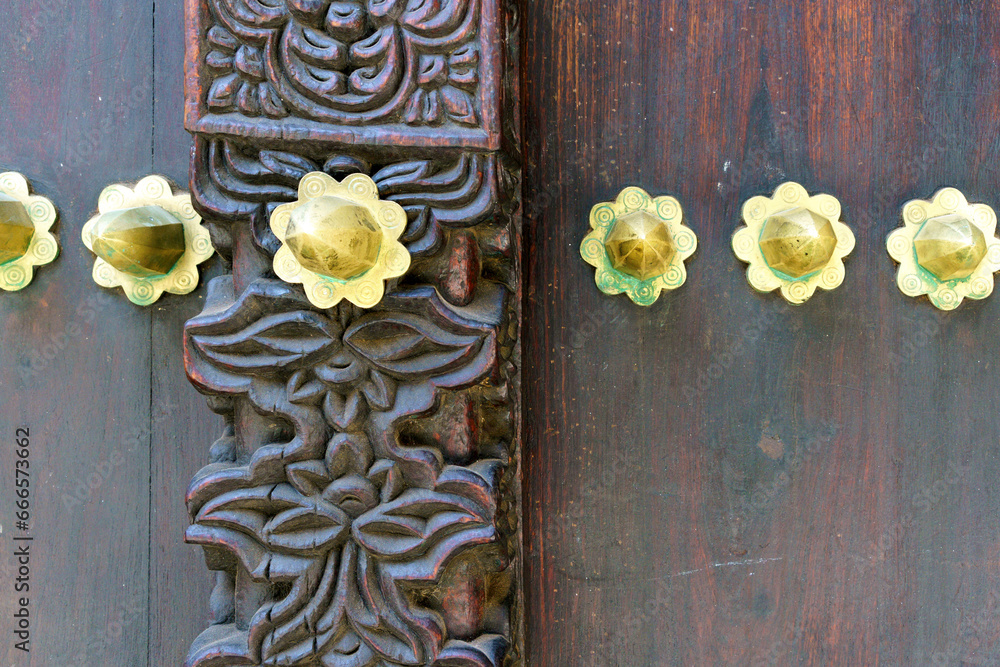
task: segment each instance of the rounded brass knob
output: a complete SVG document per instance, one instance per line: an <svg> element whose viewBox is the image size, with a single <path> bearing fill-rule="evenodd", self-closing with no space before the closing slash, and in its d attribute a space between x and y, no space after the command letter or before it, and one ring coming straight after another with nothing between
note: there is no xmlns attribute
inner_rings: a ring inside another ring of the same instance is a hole
<svg viewBox="0 0 1000 667"><path fill-rule="evenodd" d="M54 236L50 231L57 218L57 212L51 201L46 198L31 194L28 182L22 175L15 172L0 173L0 289L7 291L18 291L30 284L34 274L34 267L51 263L58 256L58 245Z"/></svg>
<svg viewBox="0 0 1000 667"><path fill-rule="evenodd" d="M773 197L755 197L746 202L743 209L744 226L737 231L732 242L735 253L740 260L748 263L747 276L749 283L758 291L769 292L779 289L782 296L792 304L801 304L811 298L817 288L832 290L841 285L845 275L843 260L854 248L855 238L851 229L840 220L841 206L837 199L827 194L809 195L801 185L789 182L778 187Z"/></svg>
<svg viewBox="0 0 1000 667"><path fill-rule="evenodd" d="M992 208L984 204L970 204L962 192L953 188L943 188L930 200L912 200L902 208L904 226L889 234L887 245L890 256L899 263L897 285L904 294L914 297L927 295L934 306L942 310L954 310L965 298L984 299L994 290L994 273L1000 270L1000 239L996 238L997 215Z"/></svg>
<svg viewBox="0 0 1000 667"><path fill-rule="evenodd" d="M214 252L208 230L201 225L202 219L193 208L190 195L185 193L175 194L167 180L158 176L150 176L139 182L134 189L124 185L109 186L102 192L99 202L99 213L84 226L82 235L85 245L96 255L93 276L96 283L107 288L122 287L127 297L137 305L147 306L157 301L163 293L186 294L194 290L199 282L198 265L211 257Z"/></svg>
<svg viewBox="0 0 1000 667"><path fill-rule="evenodd" d="M274 257L274 272L285 282L303 284L307 298L318 308L331 308L345 299L362 308L372 308L383 299L386 281L404 275L410 266L411 258L406 247L398 240L405 230L407 219L406 211L396 202L380 200L375 182L368 176L360 173L347 176L340 182L322 172L312 172L300 181L298 201L277 207L271 216L271 229L283 244Z"/></svg>
<svg viewBox="0 0 1000 667"><path fill-rule="evenodd" d="M652 197L639 187L629 187L622 191L614 202L601 203L593 207L590 217L591 231L581 243L581 255L586 262L596 268L595 279L599 290L610 295L626 293L635 304L651 306L664 290L674 290L685 283L687 275L685 262L697 249L697 238L694 232L683 224L683 211L678 201L672 197Z"/></svg>

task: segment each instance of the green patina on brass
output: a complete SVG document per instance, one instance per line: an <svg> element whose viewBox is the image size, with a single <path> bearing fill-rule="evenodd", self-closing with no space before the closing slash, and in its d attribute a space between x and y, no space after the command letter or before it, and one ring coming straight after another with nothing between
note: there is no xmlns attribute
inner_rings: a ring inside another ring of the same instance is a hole
<svg viewBox="0 0 1000 667"><path fill-rule="evenodd" d="M639 211L624 216L616 221L604 243L612 268L640 280L645 280L661 275L667 271L676 253L676 249L665 221L645 211Z"/></svg>
<svg viewBox="0 0 1000 667"><path fill-rule="evenodd" d="M832 258L837 245L837 238L830 220L804 207L800 207L770 216L763 225L759 241L762 255L770 268L796 279L801 278L825 266Z"/></svg>
<svg viewBox="0 0 1000 667"><path fill-rule="evenodd" d="M950 214L928 219L914 238L913 245L919 265L934 275L938 280L945 281L965 279L974 273L987 254L987 244L985 236L980 228L965 217L959 214Z"/></svg>

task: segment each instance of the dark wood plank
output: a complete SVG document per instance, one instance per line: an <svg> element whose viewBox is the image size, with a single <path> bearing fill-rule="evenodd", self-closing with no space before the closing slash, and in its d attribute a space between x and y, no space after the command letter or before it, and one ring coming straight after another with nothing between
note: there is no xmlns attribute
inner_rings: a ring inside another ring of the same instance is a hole
<svg viewBox="0 0 1000 667"><path fill-rule="evenodd" d="M221 262L216 257L201 266L202 283L194 293L182 296L167 295L152 308L152 385L151 405L152 427L151 467L150 638L148 646L149 665L183 665L189 645L208 621L208 599L213 578L204 570L204 560L199 550L185 544L183 538L189 519L182 495L194 473L205 464L205 443L211 443L221 434L222 420L209 411L204 398L189 383L183 369L183 324L203 309L207 281L221 272ZM156 171L188 190L191 137L183 128L184 82L184 11L182 2L159 3L155 4L154 113L153 155Z"/></svg>
<svg viewBox="0 0 1000 667"><path fill-rule="evenodd" d="M529 665L853 664L950 664L997 655L991 617L997 606L998 498L991 488L998 472L996 297L945 316L899 293L884 237L899 224L898 205L949 184L997 208L997 173L989 157L997 142L997 15L987 2L899 2L890 7L864 0L727 4L706 1L624 4L544 1L525 6L526 251L527 255L526 352L526 514ZM843 287L793 309L751 290L729 246L745 198L768 193L786 179L839 197L858 240ZM647 310L599 293L578 252L590 207L632 184L679 197L701 242L686 285Z"/></svg>
<svg viewBox="0 0 1000 667"><path fill-rule="evenodd" d="M81 228L95 210L99 193L109 183L132 180L150 171L152 49L147 35L152 19L152 0L128 3L42 3L14 0L4 6L5 35L1 41L0 164L25 174L40 193L53 200L62 215L57 229L62 254L23 292L0 295L3 344L0 348L0 389L2 393L0 466L6 485L12 484L13 452L9 446L16 426L32 426L35 536L32 570L33 647L30 664L102 665L128 667L148 664L150 313L91 282L93 257L80 241ZM12 496L5 491L1 508L6 552L13 514ZM0 648L3 664L28 664L7 640ZM6 636L14 602L9 592L0 597L0 611ZM0 581L12 581L12 559L0 559Z"/></svg>

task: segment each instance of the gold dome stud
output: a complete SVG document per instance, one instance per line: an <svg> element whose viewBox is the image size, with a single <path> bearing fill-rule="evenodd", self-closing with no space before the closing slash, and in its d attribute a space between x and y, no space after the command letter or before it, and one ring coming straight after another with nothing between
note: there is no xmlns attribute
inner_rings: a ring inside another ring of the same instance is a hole
<svg viewBox="0 0 1000 667"><path fill-rule="evenodd" d="M306 202L292 211L284 239L285 243L303 267L316 273L343 281L355 278L371 269L377 264L383 236L372 214L367 208L336 196L324 196Z"/></svg>
<svg viewBox="0 0 1000 667"><path fill-rule="evenodd" d="M18 291L30 284L34 274L34 267L51 263L58 254L58 245L54 236L50 231L57 218L57 212L51 201L46 198L31 194L29 184L23 176L15 172L0 173L0 289L7 291Z"/></svg>
<svg viewBox="0 0 1000 667"><path fill-rule="evenodd" d="M593 207L590 217L591 232L585 237L581 245L581 255L586 262L596 268L595 280L599 289L607 295L626 293L634 303L644 306L652 305L664 290L674 290L686 282L685 262L696 250L697 238L694 232L683 224L683 211L677 200L672 197L653 198L641 188L631 187L622 191L614 202L601 203Z"/></svg>
<svg viewBox="0 0 1000 667"><path fill-rule="evenodd" d="M380 200L376 184L365 174L351 174L340 182L322 172L312 172L300 181L298 201L277 207L271 216L271 229L283 244L274 257L274 270L279 277L289 283L302 283L309 302L320 308L330 308L345 299L362 308L372 308L381 301L385 292L385 281L405 274L412 262L407 248L398 240L406 228L407 216L403 208L395 202Z"/></svg>
<svg viewBox="0 0 1000 667"><path fill-rule="evenodd" d="M904 226L891 233L886 241L889 254L898 263L897 284L904 294L914 297L927 295L934 306L942 310L954 310L965 298L984 299L994 290L994 273L1000 270L1000 239L996 238L997 215L992 208L984 204L970 204L963 193L953 188L943 188L930 200L913 200L904 205L902 212Z"/></svg>
<svg viewBox="0 0 1000 667"><path fill-rule="evenodd" d="M158 176L150 176L139 182L134 189L124 185L109 186L102 192L99 202L99 213L84 226L82 235L85 245L96 255L93 276L96 283L107 288L122 287L129 300L138 305L147 306L157 301L163 293L186 294L194 290L199 282L198 265L211 257L214 252L208 230L201 225L202 219L194 210L189 193L175 194L167 180Z"/></svg>
<svg viewBox="0 0 1000 667"><path fill-rule="evenodd" d="M142 206L108 213L100 216L91 231L93 240L92 251L120 271L137 276L166 276L185 253L186 248L183 222L158 206Z"/></svg>
<svg viewBox="0 0 1000 667"><path fill-rule="evenodd" d="M773 197L755 197L746 202L743 209L744 226L737 231L732 242L735 253L739 259L749 264L747 271L748 282L758 291L767 293L779 288L783 297L792 304L802 304L812 296L817 288L832 290L841 284L845 275L843 260L854 248L855 238L850 228L840 220L841 206L837 199L827 194L809 195L801 185L789 182L778 187Z"/></svg>

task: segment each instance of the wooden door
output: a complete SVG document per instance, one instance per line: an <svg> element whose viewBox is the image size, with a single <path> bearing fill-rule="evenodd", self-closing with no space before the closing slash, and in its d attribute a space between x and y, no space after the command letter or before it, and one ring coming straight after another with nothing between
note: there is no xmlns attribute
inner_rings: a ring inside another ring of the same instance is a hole
<svg viewBox="0 0 1000 667"><path fill-rule="evenodd" d="M1000 205L993 151L997 148L998 16L994 3L821 1L592 3L536 2L526 8L523 92L525 147L525 516L528 665L984 665L996 660L998 524L997 327L1000 305L995 296L946 313L900 292L885 242L906 202L952 185L976 202ZM755 293L731 247L744 201L790 180L838 198L857 239L842 286L792 308L779 295ZM647 309L599 292L578 251L593 204L610 201L628 184L678 198L700 242L685 285Z"/></svg>
<svg viewBox="0 0 1000 667"><path fill-rule="evenodd" d="M580 0L315 1L198 0L75 5L14 1L4 14L14 27L0 46L0 171L18 171L59 208L60 257L21 292L0 294L0 449L4 663L16 665L297 665L442 667L732 665L987 665L997 659L998 469L996 295L947 312L900 292L885 237L902 224L901 205L949 186L997 209L998 15L991 3L833 1L591 3ZM103 187L154 173L189 186L220 254L197 292L141 309L90 281L93 258L79 238ZM731 247L744 202L790 181L837 198L856 239L842 284L797 306L753 289ZM699 242L684 285L647 308L601 292L579 252L591 209L628 186L678 199ZM281 212L332 192L369 202L409 255L409 272L384 280L385 297L373 306L361 289L334 305L279 258L291 253ZM30 458L30 526L17 527L16 460ZM23 608L30 613L30 654L17 648ZM29 566L29 601L15 592Z"/></svg>
<svg viewBox="0 0 1000 667"><path fill-rule="evenodd" d="M221 425L185 377L182 359L182 325L203 308L205 287L187 296L166 296L149 308L135 307L121 292L98 287L91 278L94 257L81 242L81 228L97 210L97 199L104 187L160 173L186 189L191 140L183 129L183 13L178 3L42 2L14 0L5 4L0 51L0 172L17 171L58 208L59 258L36 272L33 282L20 292L0 293L0 519L4 555L0 560L1 662L6 665L136 666L182 664L190 642L205 623L211 581L196 550L182 542L188 519L182 491L205 460L205 444L216 438ZM20 531L16 524L15 469L20 427L29 430L30 531ZM21 597L28 599L30 653L20 651L17 631ZM22 581L15 537L31 536L28 582ZM219 267L203 265L203 280Z"/></svg>

